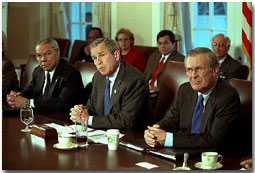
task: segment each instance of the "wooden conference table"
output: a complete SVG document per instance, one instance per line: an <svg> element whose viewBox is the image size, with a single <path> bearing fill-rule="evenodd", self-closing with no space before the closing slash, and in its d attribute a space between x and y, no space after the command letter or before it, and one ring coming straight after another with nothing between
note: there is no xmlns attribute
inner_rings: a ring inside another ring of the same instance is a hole
<svg viewBox="0 0 255 173"><path fill-rule="evenodd" d="M22 129L26 126L20 121L18 110L11 112L3 112L2 127L2 169L5 170L148 170L144 168L134 165L139 162L146 162L159 166L155 168L151 170L169 170L173 169L174 165L178 166L182 166L182 161L176 162L146 153L142 153L122 146L121 145L117 151L108 151L107 145L99 144L89 144L88 148L78 148L71 150L60 150L53 148L53 144L57 143L57 139L49 139L45 140L42 138L26 133L21 132L20 129ZM70 115L61 113L41 114L36 114L32 124L52 123L65 124L64 118L68 119ZM220 170L239 170L241 158L234 158L223 156L223 166ZM143 138L143 133L126 130L121 130L121 133L125 134L124 138L128 139ZM193 170L198 168L193 167L195 163L201 161L200 156L196 158L188 159L188 166ZM52 116L59 117L58 120L48 118Z"/></svg>

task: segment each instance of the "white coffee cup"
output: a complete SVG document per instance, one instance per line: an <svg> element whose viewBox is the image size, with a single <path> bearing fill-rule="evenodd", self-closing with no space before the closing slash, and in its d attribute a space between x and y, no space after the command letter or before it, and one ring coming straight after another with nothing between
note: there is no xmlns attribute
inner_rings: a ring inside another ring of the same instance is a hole
<svg viewBox="0 0 255 173"><path fill-rule="evenodd" d="M110 150L118 150L119 139L119 135L120 133L118 129L108 129L106 135L107 133L108 148Z"/></svg>
<svg viewBox="0 0 255 173"><path fill-rule="evenodd" d="M216 162L220 162L223 160L223 156L218 154L217 152L202 152L201 156L202 164L205 166L212 167L216 164L218 163ZM220 160L218 161L218 158L220 158Z"/></svg>
<svg viewBox="0 0 255 173"><path fill-rule="evenodd" d="M69 146L72 141L71 142L72 136L72 134L58 134L58 139L59 145L64 146Z"/></svg>

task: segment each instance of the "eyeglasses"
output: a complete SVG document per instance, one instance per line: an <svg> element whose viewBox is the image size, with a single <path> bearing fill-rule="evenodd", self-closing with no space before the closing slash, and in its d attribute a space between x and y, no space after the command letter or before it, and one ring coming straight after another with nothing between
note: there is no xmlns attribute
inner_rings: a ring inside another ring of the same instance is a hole
<svg viewBox="0 0 255 173"><path fill-rule="evenodd" d="M191 74L194 72L200 74L201 74L208 68L210 67L197 67L195 68L186 68L186 73L190 75Z"/></svg>
<svg viewBox="0 0 255 173"><path fill-rule="evenodd" d="M218 46L222 47L226 45L223 43L219 43L213 42L212 45L215 46L220 45Z"/></svg>
<svg viewBox="0 0 255 173"><path fill-rule="evenodd" d="M55 50L53 51L48 50L48 51L43 54L44 55L38 54L36 54L36 58L38 59L42 59L44 57L49 58L54 54L52 53L56 51Z"/></svg>
<svg viewBox="0 0 255 173"><path fill-rule="evenodd" d="M130 41L130 39L126 38L124 39L118 39L118 42L125 42Z"/></svg>

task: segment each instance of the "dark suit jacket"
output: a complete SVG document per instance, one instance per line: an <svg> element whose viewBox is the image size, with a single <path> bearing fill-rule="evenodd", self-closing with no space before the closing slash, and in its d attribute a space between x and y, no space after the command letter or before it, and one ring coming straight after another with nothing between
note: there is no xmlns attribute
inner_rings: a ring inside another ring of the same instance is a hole
<svg viewBox="0 0 255 173"><path fill-rule="evenodd" d="M125 62L121 62L119 71L116 78L112 91L110 103L110 114L105 116L104 113L104 94L106 81L106 77L97 72L94 75L92 82L93 87L91 95L86 106L90 114L94 116L93 118L92 127L95 128L114 128L123 129L144 130L150 122L152 117L151 113L149 88L147 83L142 73L135 68Z"/></svg>
<svg viewBox="0 0 255 173"><path fill-rule="evenodd" d="M146 78L147 83L152 78L155 71L156 70L159 63L160 57L161 59L162 54L160 54L158 50L152 54L149 58L147 63L146 66L144 74ZM183 62L185 57L181 54L175 50L174 50L168 58L167 61L166 61L158 74L157 79L158 82L157 83L158 87L160 88L162 80L163 72L165 68L167 63L169 60L174 61L176 61Z"/></svg>
<svg viewBox="0 0 255 173"><path fill-rule="evenodd" d="M2 60L2 99L4 103L6 99L6 95L10 93L12 89L14 91L19 91L19 83L15 69L13 62L3 55Z"/></svg>
<svg viewBox="0 0 255 173"><path fill-rule="evenodd" d="M34 69L32 76L32 81L25 88L22 92L22 96L32 99L34 99L35 109L39 111L65 111L69 112L71 107L73 107L75 104L82 103L82 99L84 91L83 85L80 72L72 65L65 60L61 59L54 73L51 84L49 92L49 99L42 99L42 92L45 79L45 71L39 66Z"/></svg>
<svg viewBox="0 0 255 173"><path fill-rule="evenodd" d="M218 79L218 81L215 87L211 93L206 103L202 120L199 134L191 134L191 129L193 112L197 101L197 92L193 90L189 82L182 84L179 89L178 94L169 110L166 112L165 116L158 124L166 131L173 133L173 147L178 148L206 148L214 150L223 151L227 153L230 151L235 152L240 148L238 142L241 142L240 134L242 127L242 118L240 114L240 101L238 92L226 81L222 79Z"/></svg>
<svg viewBox="0 0 255 173"><path fill-rule="evenodd" d="M246 80L249 72L247 72L247 68L246 68L240 64L237 60L233 59L230 55L227 55L226 59L223 62L220 67L219 72L219 76L225 78L226 80L230 80L232 78L244 79Z"/></svg>
<svg viewBox="0 0 255 173"><path fill-rule="evenodd" d="M92 55L88 55L84 52L84 48L87 46L85 45L81 47L78 54L75 59L72 63L73 64L75 64L76 61L80 61L85 60L87 62L92 62L93 63L94 62L91 56Z"/></svg>

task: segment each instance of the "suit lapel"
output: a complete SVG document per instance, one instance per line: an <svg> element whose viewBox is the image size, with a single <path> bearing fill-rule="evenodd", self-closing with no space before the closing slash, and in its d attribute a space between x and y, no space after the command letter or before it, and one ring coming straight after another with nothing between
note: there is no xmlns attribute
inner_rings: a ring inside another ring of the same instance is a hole
<svg viewBox="0 0 255 173"><path fill-rule="evenodd" d="M188 128L186 129L189 129L191 132L191 128L193 115L194 110L197 100L198 97L197 92L193 91L191 95L190 99L187 99L185 104L184 107L185 108L184 111L184 115L186 115L185 117L186 121L184 121L188 124L184 125Z"/></svg>
<svg viewBox="0 0 255 173"><path fill-rule="evenodd" d="M114 104L119 100L118 97L119 95L118 94L120 90L120 87L122 82L121 78L122 80L125 71L125 67L123 61L120 66L120 67L119 71L115 80L115 82L112 88L112 92L110 102L110 113L111 111L111 110Z"/></svg>
<svg viewBox="0 0 255 173"><path fill-rule="evenodd" d="M40 92L37 93L40 93L39 99L40 98L42 97L42 93L45 80L45 73L43 69L41 69L40 72L39 76L39 80L37 82L37 86L34 88L38 88Z"/></svg>
<svg viewBox="0 0 255 173"><path fill-rule="evenodd" d="M50 99L53 95L53 93L56 87L57 87L57 83L61 80L62 69L64 69L63 66L64 60L60 59L59 63L54 73L51 83L49 91L49 97Z"/></svg>

